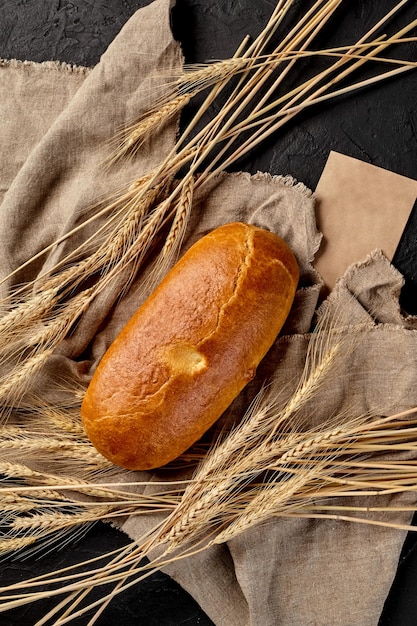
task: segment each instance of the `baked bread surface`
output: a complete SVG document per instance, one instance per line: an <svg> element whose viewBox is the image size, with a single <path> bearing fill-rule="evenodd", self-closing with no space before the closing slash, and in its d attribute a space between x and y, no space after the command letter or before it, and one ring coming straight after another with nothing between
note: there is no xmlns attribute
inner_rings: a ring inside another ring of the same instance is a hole
<svg viewBox="0 0 417 626"><path fill-rule="evenodd" d="M255 374L257 366L274 342L291 308L299 276L299 270L293 254L284 241L271 232L243 223L235 222L219 227L195 243L176 264L153 293L130 319L102 358L86 392L81 411L82 420L86 433L97 450L116 465L137 470L161 467L179 456L208 430Z"/></svg>

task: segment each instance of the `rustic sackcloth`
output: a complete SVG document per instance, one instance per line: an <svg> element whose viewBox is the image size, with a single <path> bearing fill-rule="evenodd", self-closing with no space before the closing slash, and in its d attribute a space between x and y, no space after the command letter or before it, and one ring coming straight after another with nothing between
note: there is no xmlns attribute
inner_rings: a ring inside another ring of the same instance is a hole
<svg viewBox="0 0 417 626"><path fill-rule="evenodd" d="M0 276L4 276L83 220L87 208L156 166L174 145L177 123L165 126L146 143L136 158L102 170L113 134L145 112L158 97L159 86L172 73L182 68L182 53L170 30L170 0L157 0L132 17L94 68L79 68L61 64L6 61L0 63L0 135L1 141L0 180L2 199L0 214ZM339 521L280 518L268 521L228 543L166 568L168 573L190 592L217 626L376 626L392 581L406 531ZM398 298L403 279L381 253L373 250L367 259L348 270L323 308L343 306L356 320L368 320L374 325L362 345L356 348L348 370L322 391L316 412L305 417L316 423L354 405L357 411L395 412L417 405L417 336L414 319L401 315ZM185 248L207 231L222 223L241 219L265 227L283 236L294 250L301 268L301 279L294 306L282 334L259 369L257 380L274 373L284 386L299 379L304 362L312 319L319 302L320 279L310 266L321 240L315 224L313 193L287 176L223 174L196 196ZM116 300L121 286L116 285L91 305L72 337L60 346L46 370L46 377L74 375L86 386L104 351L138 305L134 284L123 301ZM82 231L2 285L5 296L14 283L35 278L95 230L96 226ZM122 527L133 540L139 537L155 520L131 516ZM249 398L250 388L234 403L231 412L239 413ZM410 513L386 514L394 522L409 523ZM397 502L395 496L384 499L384 504ZM157 473L144 477L157 480Z"/></svg>

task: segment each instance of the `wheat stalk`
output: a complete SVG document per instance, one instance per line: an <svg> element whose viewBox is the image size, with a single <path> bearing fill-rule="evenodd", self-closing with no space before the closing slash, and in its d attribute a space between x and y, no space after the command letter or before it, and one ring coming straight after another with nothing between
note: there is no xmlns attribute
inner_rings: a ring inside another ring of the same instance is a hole
<svg viewBox="0 0 417 626"><path fill-rule="evenodd" d="M298 493L301 498L311 498L314 493L311 483L317 482L317 478L322 479L323 469L319 464L313 464L311 472L296 475L290 486L277 484L269 485L268 489L274 489L275 500L267 497L266 490L257 491L251 499L245 498L238 492L235 505L229 501L225 511L229 521L227 526L220 524L219 533L215 535L203 549L215 542L234 536L237 532L241 533L253 524L260 520L259 514L261 510L262 519L268 519L271 515L306 516L320 517L320 513L303 509L297 510L297 504L287 507L288 502L291 502ZM124 581L131 576L146 575L147 568L138 566L139 561L145 552L155 546L155 539L142 545L143 552L137 549L111 570L106 581ZM62 590L70 591L84 589L88 589L89 585L97 584L97 576L102 579L103 571L98 574L94 574L86 581L80 584L72 583ZM325 514L324 516L336 519L349 519L354 522L356 518L339 514ZM172 533L174 541L178 542L177 546L181 546L181 540L189 540L189 534L179 536ZM387 525L387 523L357 518L361 523L380 524ZM358 423L356 419L351 425L352 436L358 432ZM167 551L158 559L156 567L162 566ZM37 596L30 595L17 602L33 601ZM128 574L120 569L131 563L131 568ZM118 592L136 582L132 581L118 588ZM301 451L298 445L296 447L297 454L292 456L298 457ZM338 434L333 428L333 437L337 438ZM347 426L342 436L344 439L348 430ZM237 515L233 516L230 511L237 511ZM391 416L390 421L395 420L395 416ZM323 439L330 439L324 435ZM319 443L317 436L315 443ZM286 460L290 461L290 454ZM318 482L319 489L322 483ZM307 461L311 462L309 455ZM158 530L159 536L162 531ZM317 489L317 484L313 487Z"/></svg>
<svg viewBox="0 0 417 626"><path fill-rule="evenodd" d="M45 420L60 431L64 431L67 435L70 434L80 437L86 438L85 432L80 420L79 406L72 412L69 410L59 410L55 407L47 407L42 408L40 415L42 422Z"/></svg>
<svg viewBox="0 0 417 626"><path fill-rule="evenodd" d="M3 405L3 416L7 418L10 413L10 407L17 407L32 386L38 374L61 341L66 337L78 319L88 307L94 296L94 289L88 289L69 301L62 310L55 318L43 323L39 329L39 319L32 328L28 321L22 330L23 336L8 344L7 349L11 358L11 369L2 378L0 384L0 401ZM23 351L27 352L24 359L18 354ZM14 361L17 354L17 363Z"/></svg>
<svg viewBox="0 0 417 626"><path fill-rule="evenodd" d="M130 213L121 228L115 229L97 251L74 267L64 270L63 284L57 276L47 279L48 304L39 315L35 316L41 293L20 305L11 317L7 316L4 329L15 336L14 342L8 342L4 336L6 350L2 351L5 359L21 354L23 347L34 346L34 351L21 364L20 359L6 375L0 385L0 398L6 405L17 404L28 390L29 384L52 352L67 335L77 321L105 286L115 278L125 266L132 263L130 255L132 248L137 249L136 255L143 258L153 234L164 214L164 210L154 212L143 229L141 227L143 217L158 194L159 188L147 190L145 194L140 186L132 192L133 196ZM65 287L70 292L79 282L102 268L106 268L101 282L93 287L86 289L60 307L53 319L51 309L53 305L57 306L56 292L60 283L61 292ZM45 313L49 313L50 319L45 319L40 329L39 323ZM32 317L28 319L28 311ZM8 408L4 413L8 416Z"/></svg>
<svg viewBox="0 0 417 626"><path fill-rule="evenodd" d="M161 193L167 181L156 183L154 174L150 173L139 178L129 185L128 189L117 192L114 198L90 218L64 235L6 276L0 283L1 284L12 278L16 273L48 253L56 246L77 233L92 222L110 213L111 215L102 226L96 229L95 233L65 257L45 275L40 275L32 282L16 290L4 303L6 304L21 295L22 300L15 308L14 314L19 322L26 309L35 312L36 307L42 311L42 294L48 294L53 305L59 304L64 296L71 293L91 275L104 271L111 270L117 257L116 250L124 249L132 237L135 223L139 229L143 219L150 210L157 196ZM93 252L80 261L73 262L94 240L105 238ZM3 316L4 326L8 329L13 329L15 325L13 319L12 312ZM35 286L41 291L38 295L33 296L29 290ZM53 296L59 293L62 298L53 301ZM48 313L54 308L50 306L44 311Z"/></svg>
<svg viewBox="0 0 417 626"><path fill-rule="evenodd" d="M309 470L295 474L284 482L274 481L265 488L255 490L250 495L237 493L234 500L231 496L224 508L227 524L218 517L218 530L212 539L208 538L202 549L206 549L211 545L229 540L263 521L275 516L328 518L410 530L411 526L366 518L358 518L352 515L345 515L341 513L320 513L313 509L300 508L298 500L310 499L321 493L323 476L327 474L325 467L328 461L326 457L319 462L313 461L307 453L307 448L302 449L298 444L292 454L287 454L285 471L288 472L291 459L296 458L303 454L309 466ZM186 546L190 539L189 529L186 528L188 520L182 519L182 528L176 527L172 529L169 546L156 561L156 567L163 566L170 551L176 548ZM122 572L112 573L110 579L124 582L111 597L136 583L137 579L125 584L129 577L137 575L143 577L146 573L145 568L139 566L140 558L135 554L124 561L124 565L131 561L131 567L128 574ZM349 431L349 424L343 429L332 429L331 433L323 433L321 437L317 436L311 439L318 446L331 439L343 439ZM356 418L350 425L351 434L357 433L358 423ZM145 551L154 548L155 543L151 541L144 545ZM213 488L220 497L222 494L217 481ZM182 557L174 556L173 560L186 557L191 553L185 549ZM205 510L207 503L202 503L201 508ZM399 507L398 510L408 510L407 507ZM212 523L217 517L212 513ZM89 608L96 606L99 602L91 604ZM383 510L376 506L375 511ZM160 538L161 531L157 530ZM77 617L83 613L76 613ZM368 506L365 512L369 512Z"/></svg>
<svg viewBox="0 0 417 626"><path fill-rule="evenodd" d="M10 478L22 479L38 488L40 484L48 490L55 485L61 490L72 489L98 498L117 497L117 490L107 488L103 486L85 481L80 478L73 478L69 476L60 476L52 474L49 472L44 472L33 469L23 463L14 462L6 460L0 460L0 473ZM11 488L11 491L17 492L16 488ZM7 487L2 490L7 493ZM28 493L33 493L30 489Z"/></svg>
<svg viewBox="0 0 417 626"><path fill-rule="evenodd" d="M19 330L48 313L53 309L57 302L57 288L45 289L35 295L30 299L18 305L3 316L0 320L0 336L6 348L9 337L13 337Z"/></svg>
<svg viewBox="0 0 417 626"><path fill-rule="evenodd" d="M182 244L191 213L194 184L194 177L189 176L184 180L174 218L170 230L168 234L161 253L163 257L169 256L174 257L178 254Z"/></svg>
<svg viewBox="0 0 417 626"><path fill-rule="evenodd" d="M56 439L49 437L29 437L22 436L9 439L0 439L0 454L7 458L16 455L23 455L26 459L39 457L43 458L46 457L58 467L67 467L69 472L76 473L82 472L88 474L92 472L108 470L116 471L113 465L95 450L89 442L79 442L71 440L61 439ZM78 472L77 465L79 466Z"/></svg>
<svg viewBox="0 0 417 626"><path fill-rule="evenodd" d="M161 281L178 258L185 235L191 214L194 185L194 176L187 176L178 191L178 198L175 189L171 196L165 200L165 215L162 215L165 223L171 221L170 227L162 248L150 267L148 274L141 282L140 290L136 292L137 303L143 302L154 290Z"/></svg>
<svg viewBox="0 0 417 626"><path fill-rule="evenodd" d="M29 537L7 538L0 538L0 552L3 554L12 553L16 553L29 546L33 545L36 541L36 537Z"/></svg>
<svg viewBox="0 0 417 626"><path fill-rule="evenodd" d="M192 480L142 498L123 490L120 485L102 484L32 470L26 465L3 460L0 469L10 480L2 491L6 499L15 490L15 506L26 506L25 496L35 498L32 511L46 502L47 488L54 494L79 492L106 502L78 513L49 512L20 519L11 517L14 532L47 533L71 528L76 519L82 527L102 515L118 515L125 511L173 510L143 542L115 556L108 570L97 569L81 576L63 573L52 580L57 587L52 595L68 592L72 603L58 622L63 624L87 608L73 614L79 600L92 586L114 581L118 585L109 598L164 564L225 540L274 515L323 516L355 520L354 512L311 505L311 498L415 491L414 464L378 462L370 454L392 450L414 450L412 428L408 438L401 439L409 424L404 416L383 419L360 416L335 427L333 419L317 432L288 427L288 423L313 401L343 352L344 342L326 328L329 343L312 342L303 378L285 406L273 396L277 389L258 397L240 426L206 455ZM83 286L86 272L97 274L95 296L119 278L127 288L154 246L160 251L159 261L171 261L178 253L190 216L193 192L307 107L415 67L407 61L391 72L335 90L334 86L368 61L379 59L387 47L402 41L414 22L385 41L369 38L405 4L403 0L355 45L326 53L337 58L332 66L278 99L271 97L295 63L313 54L307 48L341 3L337 0L319 0L269 55L263 52L293 4L292 0L280 0L262 34L249 46L245 39L234 58L178 78L172 100L164 103L142 122L141 134L161 126L188 101L190 94L212 86L203 106L179 138L174 149L153 173L132 183L82 224L60 239L60 243L94 221L108 217L101 228L54 268L52 276L41 278L41 293L26 298L17 306L15 293L12 312L0 322L0 335L18 342L30 335L33 346L56 346L78 317L71 307L76 290ZM52 407L37 407L37 414L45 417L68 443L67 451L84 451L79 421ZM13 405L39 369L34 360L48 353L40 352L12 371L0 388L0 396ZM220 92L236 78L235 86L220 113L191 138L198 121ZM51 440L49 447L40 434L36 442L21 439L27 451L42 449L48 456L62 450L59 439ZM30 591L5 601L2 609L42 598L42 592ZM120 157L135 151L137 138L133 126L122 141ZM5 538L4 549L20 549L33 541L35 536ZM158 546L163 554L151 567L140 566L140 559ZM12 436L0 443L4 450L12 450L19 439ZM235 149L233 142L249 129L252 137ZM74 260L99 240L99 244L82 261ZM276 472L275 479L264 480L261 474L267 470ZM173 178L183 166L188 169L181 181ZM159 279L169 264L153 268ZM42 305L40 295L49 290L49 302ZM252 110L245 120L240 119L247 106ZM13 479L25 482L23 487L15 487ZM85 292L78 297L88 299L93 293ZM38 335L40 319L45 326ZM5 344L3 355L11 352Z"/></svg>
<svg viewBox="0 0 417 626"><path fill-rule="evenodd" d="M36 534L42 534L46 531L49 533L66 528L75 524L82 524L88 522L94 522L98 519L102 519L106 518L114 512L112 506L102 506L93 511L82 511L78 513L74 513L68 514L60 512L46 513L16 518L11 525L12 530L17 531L32 531Z"/></svg>
<svg viewBox="0 0 417 626"><path fill-rule="evenodd" d="M313 480L316 472L316 467L312 466L309 470L295 476L282 482L277 481L271 486L257 491L249 498L245 498L240 514L233 516L231 523L221 530L210 543L210 545L222 543L229 541L245 532L254 526L260 524L270 519L279 512L291 512L291 504L299 491L305 490L307 485Z"/></svg>
<svg viewBox="0 0 417 626"><path fill-rule="evenodd" d="M353 420L342 429L332 428L330 432L323 431L321 435L311 436L310 445L300 446L299 442L304 433L299 434L298 440L292 442L292 450L284 457L285 472L291 476L291 462L295 459L299 462L301 455L310 465L309 472L298 472L283 485L274 483L265 489L255 491L255 496L248 498L237 489L233 500L233 493L229 491L223 503L224 507L214 511L206 505L212 504L212 500L202 502L189 513L187 518L182 517L177 525L172 526L168 537L165 524L157 530L157 541L153 538L142 547L143 553L137 550L122 563L126 566L130 562L131 568L128 575L124 572L112 573L111 580L124 581L131 576L144 575L144 570L137 565L142 555L162 542L170 541L168 547L157 562L156 567L161 565L168 554L176 548L184 548L192 538L191 526L197 522L194 532L198 537L204 527L198 517L200 510L211 517L211 523L219 522L219 531L206 545L204 549L213 543L224 540L244 531L254 524L273 515L311 515L303 509L297 514L297 499L310 498L322 492L323 476L329 477L324 467L328 462L328 458L322 454L321 459L326 458L322 463L313 462L311 453L314 448L324 449L329 441L343 442L347 436L356 437L361 428L365 428L368 418ZM217 479L212 481L212 492L218 497L222 497L226 493ZM187 507L181 508L185 498L174 513L187 512ZM369 520L369 524L390 525L385 522ZM336 519L349 519L339 513L332 516ZM134 583L132 581L119 587L119 591ZM221 517L222 512L229 522L226 526ZM354 516L348 518L355 522ZM320 516L316 512L312 516ZM390 420L396 420L393 415ZM335 495L341 495L339 490ZM243 471L240 465L239 472ZM361 518L362 523L367 522ZM205 487L210 489L210 484ZM233 510L238 513L233 515ZM94 578L89 583L93 584Z"/></svg>
<svg viewBox="0 0 417 626"><path fill-rule="evenodd" d="M311 89L351 60L351 56L357 48L363 46L366 40L406 4L407 0L402 0L387 14L334 64L296 89L294 94L284 95L284 101L290 97L289 103L279 108L283 101L282 97L262 109L262 105L266 99L266 95L254 106L250 117L251 127L252 121L260 117L261 121L258 131L252 132L249 139L239 145L238 149L227 158L223 158L221 168L212 168L209 178L218 174L220 170L231 165L236 159L240 158L282 127L304 108L313 104L347 92L351 89L358 88L353 85L345 90L320 98L322 93L360 67L370 57L377 58L380 52L397 40L401 39L408 31L415 27L416 21L412 22L384 43L374 42L377 44L372 51L344 71L339 73L311 94L307 95ZM227 145L231 146L235 140L248 126L245 122L227 133L232 137ZM268 95L276 89L282 80L281 74L268 91ZM359 84L360 88L373 83L373 78ZM268 118L266 114L269 109L275 109L274 114ZM330 3L329 9L332 13L337 7ZM222 129L223 133L229 130L225 124ZM380 75L376 78L383 81L384 75ZM396 71L405 71L408 67ZM392 73L388 73L386 77L391 77ZM372 41L367 45L372 46ZM252 97L251 91L248 97ZM317 30L313 34L317 34Z"/></svg>
<svg viewBox="0 0 417 626"><path fill-rule="evenodd" d="M191 96L188 92L184 94L175 96L156 108L148 112L136 122L122 131L114 138L117 143L117 148L107 163L109 165L127 156L135 156L145 141L154 133L158 132L164 125L177 116L180 111L191 101Z"/></svg>
<svg viewBox="0 0 417 626"><path fill-rule="evenodd" d="M7 413L9 405L18 405L19 401L33 384L36 376L42 368L47 360L52 355L52 350L45 350L28 358L25 362L12 370L3 381L0 385L0 402L4 403Z"/></svg>

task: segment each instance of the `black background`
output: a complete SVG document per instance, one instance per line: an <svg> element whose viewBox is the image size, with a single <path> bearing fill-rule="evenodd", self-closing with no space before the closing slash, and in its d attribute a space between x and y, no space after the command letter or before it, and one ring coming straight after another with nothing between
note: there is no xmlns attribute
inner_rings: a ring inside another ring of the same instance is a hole
<svg viewBox="0 0 417 626"><path fill-rule="evenodd" d="M417 72L411 72L407 75L310 110L296 118L294 122L235 166L235 170L268 171L274 174L290 174L314 190L331 149L335 150L417 180ZM150 1L94 0L0 0L0 57L34 61L59 60L72 64L94 66L109 44L132 14ZM246 34L255 35L261 30L274 6L273 0L178 0L173 12L173 32L182 43L187 62L201 62L231 56ZM153 626L196 625L208 626L210 621L188 595L166 576L158 574L118 597L99 621L99 625L119 624L125 626L141 623ZM106 525L98 524L80 542L40 559L21 562L6 561L1 564L1 585L98 554L127 542L125 536ZM417 624L417 561L413 536L409 536L404 546L396 578L378 626L409 626ZM346 0L315 43L318 48L352 43L395 4L395 0ZM403 304L408 312L416 312L417 242L417 210L411 216L393 261L408 279L403 296ZM0 623L5 626L31 625L45 612L48 603L0 616ZM393 21L392 28L417 18L414 0ZM417 61L417 44L408 44L394 53ZM301 0L295 3L294 17L300 14L311 2ZM303 71L309 72L315 67L307 63ZM85 616L73 624L87 624ZM358 81L366 76L366 71L356 77Z"/></svg>

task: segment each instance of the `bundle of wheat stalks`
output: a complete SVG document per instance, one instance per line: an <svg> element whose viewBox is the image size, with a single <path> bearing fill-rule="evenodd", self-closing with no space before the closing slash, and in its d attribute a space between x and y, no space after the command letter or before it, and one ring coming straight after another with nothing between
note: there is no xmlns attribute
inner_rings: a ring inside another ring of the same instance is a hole
<svg viewBox="0 0 417 626"><path fill-rule="evenodd" d="M385 56L385 51L402 42L417 40L410 36L417 20L388 36L379 33L408 1L402 0L353 45L325 50L312 50L313 40L342 4L341 0L317 0L283 38L275 36L294 4L293 0L278 0L269 22L254 42L244 40L233 58L203 66L185 68L183 75L174 78L155 109L121 133L106 167L112 167L114 161L135 156L144 140L180 112L196 94L205 92L205 100L161 165L88 212L84 223L41 252L43 256L55 246L96 220L101 226L48 274L38 277L35 284L22 285L3 301L4 315L0 320L0 346L2 369L0 400L3 421L0 437L1 507L3 533L0 539L0 550L6 554L25 554L71 540L97 520L118 520L132 514L163 512L162 520L141 541L110 554L104 568L102 558L92 559L89 570L82 574L74 567L1 589L0 612L56 594L65 597L40 623L64 624L95 607L92 624L112 597L163 565L225 541L273 516L337 518L371 524L390 524L385 518L369 517L369 507L342 505L343 496L375 496L374 514L385 510L378 506L378 494L414 492L417 487L417 462L398 458L380 459L384 451L416 451L417 420L414 410L383 417L351 413L330 418L315 428L306 428L304 420L324 384L331 385L332 375L345 366L355 346L369 330L368 326L350 327L342 312L329 305L311 339L302 378L285 398L273 380L266 382L236 427L207 448L198 448L183 461L194 461L197 469L185 480L161 482L145 493L128 473L121 484L120 471L94 451L81 428L79 410L83 392L76 383L66 391L67 401L61 406L42 402L36 395L36 384L45 363L76 325L92 302L122 277L125 291L137 280L144 299L178 257L192 210L194 190L204 188L207 182L307 108L416 68L417 63ZM317 56L328 61L321 71L283 93L284 80L302 60ZM370 66L377 61L390 69L357 82L349 80L365 63ZM114 582L114 590L95 603L85 602L91 588ZM220 95L223 101L220 111L203 124L205 114ZM16 451L24 452L27 464L14 462ZM22 270L22 266L2 280L5 284ZM143 557L153 554L152 565L143 565Z"/></svg>

